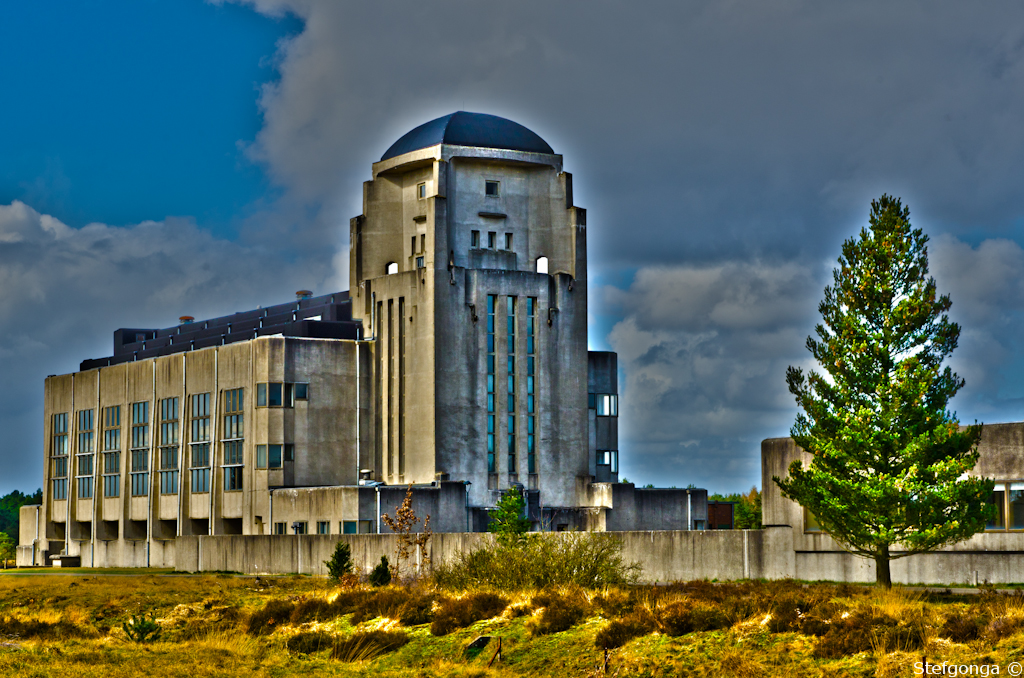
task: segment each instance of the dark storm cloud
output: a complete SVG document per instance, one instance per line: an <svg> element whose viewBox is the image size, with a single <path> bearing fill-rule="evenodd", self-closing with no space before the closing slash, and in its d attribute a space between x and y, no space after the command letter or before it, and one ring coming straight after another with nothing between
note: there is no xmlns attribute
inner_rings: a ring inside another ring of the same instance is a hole
<svg viewBox="0 0 1024 678"><path fill-rule="evenodd" d="M459 109L499 114L529 126L553 146L573 174L576 203L588 209L592 312L611 332L602 340L621 353L624 471L631 479L744 490L759 479L757 450L761 437L786 434L795 410L782 378L787 364L808 365L804 343L841 242L865 223L869 201L885 191L905 198L916 224L932 235L933 271L965 328L953 363L969 384L954 404L967 419L1020 419L1024 362L1020 357L1023 199L1019 187L1024 176L1024 8L1015 3L609 2L328 2L257 0L245 3L266 14L294 13L305 25L272 56L280 76L259 91L263 127L245 150L276 184L276 193L251 209L238 244L216 241L190 225L182 242L169 245L147 235L159 225L65 235L75 247L43 245L45 215L3 227L33 232L40 263L28 266L7 231L0 231L0 282L18 298L6 317L0 350L18 358L3 376L38 394L41 373L72 370L79 359L106 352L110 329L124 324L169 324L155 304L201 315L200 302L216 313L278 300L281 289L344 287L348 218L361 212L361 186L373 163L396 138L422 122ZM39 466L41 411L9 396L3 429L19 431L34 478ZM60 304L34 314L31 300Z"/></svg>

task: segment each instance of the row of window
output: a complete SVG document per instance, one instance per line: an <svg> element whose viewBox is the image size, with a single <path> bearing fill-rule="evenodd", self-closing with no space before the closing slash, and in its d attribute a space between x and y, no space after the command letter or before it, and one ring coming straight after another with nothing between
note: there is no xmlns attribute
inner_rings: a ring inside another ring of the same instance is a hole
<svg viewBox="0 0 1024 678"><path fill-rule="evenodd" d="M372 521L366 520L347 520L339 521L337 534L371 534ZM309 534L307 521L296 521L291 524L292 533L298 535ZM331 525L330 521L316 521L316 534L331 534L330 529ZM282 535L287 534L288 524L284 522L275 522L273 528L273 535Z"/></svg>
<svg viewBox="0 0 1024 678"><path fill-rule="evenodd" d="M502 361L506 368L504 380L506 387L506 440L507 471L514 474L519 471L517 435L521 433L520 429L525 423L527 443L527 473L536 473L535 366L536 354L535 338L537 299L532 297L526 297L526 338L525 355L517 354L517 321L518 297L506 296L505 308L506 326L505 330L506 346L506 358ZM497 382L496 365L496 319L497 295L488 295L486 315L487 406L487 460L489 473L497 473L496 425L495 386ZM517 378L517 361L525 363L526 411L517 413L516 406L522 384Z"/></svg>
<svg viewBox="0 0 1024 678"><path fill-rule="evenodd" d="M498 249L499 244L497 232L487 232L487 249ZM471 230L471 247L477 249L481 248L481 232L478 230ZM505 232L503 241L504 245L502 249L511 251L513 248L513 233Z"/></svg>
<svg viewBox="0 0 1024 678"><path fill-rule="evenodd" d="M485 196L492 197L500 197L500 181L496 180L485 180ZM427 195L427 189L426 182L422 182L417 185L416 194L418 199L426 199Z"/></svg>
<svg viewBox="0 0 1024 678"><path fill-rule="evenodd" d="M296 401L308 401L308 383L269 382L257 384L257 407L294 407Z"/></svg>

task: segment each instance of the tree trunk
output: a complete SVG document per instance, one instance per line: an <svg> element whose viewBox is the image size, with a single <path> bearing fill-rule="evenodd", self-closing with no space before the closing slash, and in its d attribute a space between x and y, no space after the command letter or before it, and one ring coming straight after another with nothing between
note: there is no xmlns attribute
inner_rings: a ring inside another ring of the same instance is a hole
<svg viewBox="0 0 1024 678"><path fill-rule="evenodd" d="M890 570L890 563L889 546L887 544L880 547L875 553L876 575L876 585L883 586L887 589L891 589L892 585Z"/></svg>

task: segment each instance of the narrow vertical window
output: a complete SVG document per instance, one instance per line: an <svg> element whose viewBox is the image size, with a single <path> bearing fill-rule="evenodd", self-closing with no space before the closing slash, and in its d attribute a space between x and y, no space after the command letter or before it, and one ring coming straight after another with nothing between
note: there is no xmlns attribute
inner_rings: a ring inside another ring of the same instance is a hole
<svg viewBox="0 0 1024 678"><path fill-rule="evenodd" d="M121 409L119 405L111 407L103 408L103 481L105 497L120 497L120 489Z"/></svg>
<svg viewBox="0 0 1024 678"><path fill-rule="evenodd" d="M397 467L396 450L396 422L397 400L397 383L395 365L395 337L396 329L394 321L394 299L389 299L387 303L387 357L388 403L387 433L388 447L388 475L393 476L396 472Z"/></svg>
<svg viewBox="0 0 1024 678"><path fill-rule="evenodd" d="M496 232L488 232L488 249L496 249Z"/></svg>
<svg viewBox="0 0 1024 678"><path fill-rule="evenodd" d="M513 248L513 233L505 233L505 249L511 251Z"/></svg>
<svg viewBox="0 0 1024 678"><path fill-rule="evenodd" d="M131 496L146 496L149 492L149 431L148 402L140 402L131 404L131 447L130 451L131 459Z"/></svg>
<svg viewBox="0 0 1024 678"><path fill-rule="evenodd" d="M516 472L516 392L516 357L515 353L516 339L516 320L517 298L509 295L506 299L507 349L507 465L509 474Z"/></svg>
<svg viewBox="0 0 1024 678"><path fill-rule="evenodd" d="M537 299L530 296L527 300L526 338L526 366L527 420L527 459L528 473L533 474L537 473L536 466L536 440L534 402L535 394L535 342Z"/></svg>
<svg viewBox="0 0 1024 678"><path fill-rule="evenodd" d="M160 427L159 453L160 473L160 494L174 494L178 493L179 469L178 463L179 451L179 400L176 396L160 400L159 405Z"/></svg>
<svg viewBox="0 0 1024 678"><path fill-rule="evenodd" d="M210 393L193 394L190 398L190 426L191 430L190 443L190 490L194 493L209 493L210 474Z"/></svg>
<svg viewBox="0 0 1024 678"><path fill-rule="evenodd" d="M397 443L398 449L398 465L399 483L405 482L405 408L406 386L405 378L406 366L406 352L405 329L406 324L405 313L405 304L404 297L400 297L398 301L398 316L397 320L398 330L398 428L398 439Z"/></svg>
<svg viewBox="0 0 1024 678"><path fill-rule="evenodd" d="M426 199L426 182L417 184L417 199Z"/></svg>
<svg viewBox="0 0 1024 678"><path fill-rule="evenodd" d="M487 353L486 357L487 363L487 460L489 473L496 473L495 450L495 366L495 317L496 295L487 295L487 328L486 343Z"/></svg>
<svg viewBox="0 0 1024 678"><path fill-rule="evenodd" d="M471 248L480 248L480 230L471 230Z"/></svg>
<svg viewBox="0 0 1024 678"><path fill-rule="evenodd" d="M412 256L416 254L416 236L414 235L412 236L411 237L411 245L410 256Z"/></svg>
<svg viewBox="0 0 1024 678"><path fill-rule="evenodd" d="M243 476L244 462L243 458L244 430L244 389L240 388L224 391L224 429L222 442L223 450L224 491L239 491L243 489Z"/></svg>
<svg viewBox="0 0 1024 678"><path fill-rule="evenodd" d="M51 483L53 500L67 500L68 474L68 413L59 413L52 416L52 445L51 450L52 464Z"/></svg>
<svg viewBox="0 0 1024 678"><path fill-rule="evenodd" d="M77 467L76 471L78 498L84 499L93 497L94 469L94 409L78 411L78 434Z"/></svg>

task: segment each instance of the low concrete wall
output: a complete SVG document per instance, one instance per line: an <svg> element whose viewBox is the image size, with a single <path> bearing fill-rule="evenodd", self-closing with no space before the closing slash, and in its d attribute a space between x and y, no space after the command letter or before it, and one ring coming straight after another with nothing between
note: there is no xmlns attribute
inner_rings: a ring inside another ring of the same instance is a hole
<svg viewBox="0 0 1024 678"><path fill-rule="evenodd" d="M392 561L397 545L397 535L365 535L195 536L177 538L175 566L178 571L234 571L246 573L296 573L326 575L324 561L329 559L338 541L349 542L356 570L368 573L385 554ZM766 531L724 531L660 531L615 533L623 544L623 556L626 561L639 563L643 569L642 579L649 582L700 579L735 579L767 577L776 572L776 563L767 556L781 550L774 539L765 539ZM456 554L476 549L493 537L478 533L437 533L431 537L428 554L431 562L437 563L453 558ZM412 571L419 567L418 558L414 556L408 564Z"/></svg>

